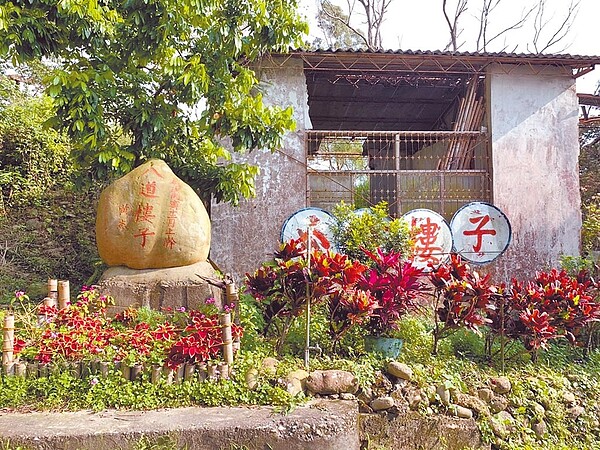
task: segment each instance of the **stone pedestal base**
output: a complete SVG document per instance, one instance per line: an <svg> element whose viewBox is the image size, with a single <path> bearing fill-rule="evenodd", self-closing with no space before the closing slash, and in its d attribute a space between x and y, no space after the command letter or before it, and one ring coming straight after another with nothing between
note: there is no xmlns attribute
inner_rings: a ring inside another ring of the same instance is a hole
<svg viewBox="0 0 600 450"><path fill-rule="evenodd" d="M208 262L201 262L187 266L161 269L146 269L138 270L120 266L109 268L102 276L99 283L101 293L112 296L115 301L115 305L109 309L109 314L113 315L122 311L131 306L136 307L143 306L159 310L159 309L185 307L187 309L195 309L204 304L205 300L210 297L215 298L217 306L221 306L224 294L221 289L208 283L202 277L210 279L219 280L217 273Z"/></svg>

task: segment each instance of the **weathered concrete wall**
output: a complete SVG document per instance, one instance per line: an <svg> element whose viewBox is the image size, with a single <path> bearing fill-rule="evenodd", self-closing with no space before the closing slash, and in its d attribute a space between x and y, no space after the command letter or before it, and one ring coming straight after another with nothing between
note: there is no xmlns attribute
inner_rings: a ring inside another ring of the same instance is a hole
<svg viewBox="0 0 600 450"><path fill-rule="evenodd" d="M306 206L306 180L304 140L304 130L310 128L310 121L308 117L308 97L302 62L296 59L289 59L282 68L280 60L265 60L257 72L262 84L261 88L266 103L273 104L283 107L293 106L296 130L285 135L280 151L273 153L266 151L254 151L242 159L261 168L256 181L256 198L244 201L237 207L221 204L212 204L211 216L213 234L210 257L222 270L232 273L238 281L247 272L253 271L264 261L270 258L278 246L281 228L286 218L294 212Z"/></svg>
<svg viewBox="0 0 600 450"><path fill-rule="evenodd" d="M490 444L485 444L482 440L481 434L475 421L470 419L463 419L444 416L436 416L426 417L412 411L394 417L378 414L359 414L359 431L362 442L368 442L371 448L377 448L411 450L431 449L442 450L490 449Z"/></svg>
<svg viewBox="0 0 600 450"><path fill-rule="evenodd" d="M578 103L574 80L569 70L548 67L534 74L530 68L515 68L509 71L504 67L490 67L488 74L488 119L491 132L493 179L493 203L506 214L512 224L513 240L507 252L497 260L492 269L496 279L523 278L549 265L556 265L561 254L574 255L579 253L579 236L581 224L578 166Z"/></svg>

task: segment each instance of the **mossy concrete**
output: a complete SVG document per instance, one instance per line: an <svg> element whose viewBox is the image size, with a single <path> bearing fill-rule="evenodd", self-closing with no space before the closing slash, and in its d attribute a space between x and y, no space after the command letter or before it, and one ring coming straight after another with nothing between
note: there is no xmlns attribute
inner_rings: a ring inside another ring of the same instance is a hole
<svg viewBox="0 0 600 450"><path fill-rule="evenodd" d="M425 416L413 411L397 414L359 414L359 431L362 441L368 443L368 448L380 449L425 450L425 449L438 450L490 449L490 445L482 442L481 435L475 421L470 419L463 419L441 415Z"/></svg>
<svg viewBox="0 0 600 450"><path fill-rule="evenodd" d="M95 413L87 411L55 413L46 412L20 413L0 413L0 444L15 448L20 445L28 449L88 450L126 450L138 448L142 439L150 443L157 442L166 436L173 445L164 448L182 448L198 450L301 450L308 449L331 450L388 449L442 449L449 450L490 448L483 444L474 421L440 416L427 418L413 412L395 416L388 414L359 414L356 402L318 399L296 409L286 415L268 407L223 407L207 408L195 407L150 411L106 411Z"/></svg>

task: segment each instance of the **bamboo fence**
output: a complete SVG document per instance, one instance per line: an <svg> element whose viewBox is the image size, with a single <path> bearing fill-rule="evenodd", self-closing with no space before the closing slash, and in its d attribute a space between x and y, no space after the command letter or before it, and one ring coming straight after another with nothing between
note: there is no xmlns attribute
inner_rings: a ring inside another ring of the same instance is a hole
<svg viewBox="0 0 600 450"><path fill-rule="evenodd" d="M141 379L144 372L149 372L149 378L152 383L156 383L163 377L167 383L179 383L183 381L200 381L222 379L228 379L231 375L231 370L234 359L234 350L239 348L239 338L232 339L232 320L230 312L223 312L219 314L222 342L222 361L212 361L195 364L181 364L176 370L160 365L154 365L147 367L141 364L127 365L121 361L115 362L110 362L98 360L92 361L66 361L44 364L37 362L22 361L14 356L15 330L15 318L12 312L4 316L3 331L2 362L2 372L7 376L14 376L32 378L46 377L55 372L68 371L75 377L84 378L92 376L107 377L111 370L120 372L124 379L132 381L137 381ZM70 296L69 281L59 281L51 278L48 282L48 295L43 300L41 304L45 306L56 306L60 309L70 306ZM238 291L230 276L225 283L226 302L233 305L238 310L239 300ZM44 314L38 314L38 322L40 326L46 322Z"/></svg>

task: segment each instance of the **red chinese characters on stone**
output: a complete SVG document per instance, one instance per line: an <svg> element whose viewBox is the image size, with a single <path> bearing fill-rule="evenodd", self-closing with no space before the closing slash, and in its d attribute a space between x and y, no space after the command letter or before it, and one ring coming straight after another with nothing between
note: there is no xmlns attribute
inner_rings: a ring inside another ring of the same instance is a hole
<svg viewBox="0 0 600 450"><path fill-rule="evenodd" d="M129 204L122 204L120 205L119 206L119 222L117 226L119 230L124 231L127 227L127 226L130 216L132 208Z"/></svg>
<svg viewBox="0 0 600 450"><path fill-rule="evenodd" d="M476 242L473 246L473 251L480 254L483 242L483 236L486 235L496 236L496 230L492 228L493 229L483 229L490 221L490 215L482 215L478 216L469 218L469 222L476 225L475 229L469 230L464 230L462 235L469 236L476 236Z"/></svg>
<svg viewBox="0 0 600 450"><path fill-rule="evenodd" d="M147 228L143 228L145 229L140 229L138 234L136 234L132 235L136 238L141 238L141 240L140 244L142 248L144 248L147 242L147 237L150 236L154 236L155 234L156 233L151 231Z"/></svg>
<svg viewBox="0 0 600 450"><path fill-rule="evenodd" d="M142 185L140 192L140 196L141 195L147 198L157 198L156 191L157 186L155 181L151 181L153 182L148 182Z"/></svg>
<svg viewBox="0 0 600 450"><path fill-rule="evenodd" d="M412 227L418 227L419 231L415 238L414 253L415 251L415 258L423 262L437 265L440 263L443 250L441 246L436 245L441 228L439 224L432 222L430 217L428 217L418 226L416 217L412 219Z"/></svg>
<svg viewBox="0 0 600 450"><path fill-rule="evenodd" d="M177 243L175 239L175 227L176 227L181 199L180 190L180 186L174 182L170 191L169 202L169 211L167 217L167 226L163 242L164 247L168 249L173 249L174 245Z"/></svg>
<svg viewBox="0 0 600 450"><path fill-rule="evenodd" d="M140 203L137 207L134 217L134 221L137 223L142 222L147 222L153 224L152 220L156 217L153 213L154 206L148 203L144 204Z"/></svg>
<svg viewBox="0 0 600 450"><path fill-rule="evenodd" d="M159 197L157 183L154 177L163 178L161 174L154 168L149 168L142 175L143 180L140 187L139 195L149 200L145 203L141 201L135 208L133 212L133 220L138 226L138 233L132 235L133 237L139 239L140 247L145 248L150 237L155 235L154 226L154 221L156 218L154 211L155 204L150 203L151 200Z"/></svg>

